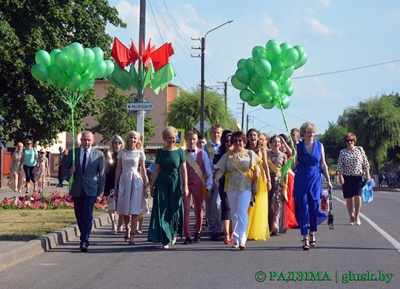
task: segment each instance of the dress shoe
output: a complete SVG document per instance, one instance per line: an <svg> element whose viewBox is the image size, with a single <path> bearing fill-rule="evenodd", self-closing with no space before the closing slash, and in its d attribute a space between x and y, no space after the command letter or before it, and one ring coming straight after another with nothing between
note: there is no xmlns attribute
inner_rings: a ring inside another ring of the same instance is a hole
<svg viewBox="0 0 400 289"><path fill-rule="evenodd" d="M188 245L188 244L192 244L192 239L189 237L187 237L184 242L183 244Z"/></svg>
<svg viewBox="0 0 400 289"><path fill-rule="evenodd" d="M87 252L88 251L88 247L85 245L80 245L80 248L79 248L81 252Z"/></svg>
<svg viewBox="0 0 400 289"><path fill-rule="evenodd" d="M194 240L196 242L200 242L201 240L200 233L195 233Z"/></svg>
<svg viewBox="0 0 400 289"><path fill-rule="evenodd" d="M359 226L361 225L361 221L356 221L355 224Z"/></svg>

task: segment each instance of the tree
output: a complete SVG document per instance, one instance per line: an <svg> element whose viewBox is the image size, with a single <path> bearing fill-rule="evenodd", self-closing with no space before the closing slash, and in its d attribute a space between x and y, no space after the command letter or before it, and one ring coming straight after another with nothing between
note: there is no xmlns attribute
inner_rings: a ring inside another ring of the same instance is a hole
<svg viewBox="0 0 400 289"><path fill-rule="evenodd" d="M329 126L322 137L319 140L324 144L325 152L327 156L327 158L333 160L334 163L338 163L337 162L339 156L339 153L342 148L344 148L343 139L347 132L346 128L338 124L332 123L334 122L329 122L328 124Z"/></svg>
<svg viewBox="0 0 400 289"><path fill-rule="evenodd" d="M168 112L166 112L167 117L166 118L168 125L172 125L172 126L185 129L185 131L193 130L195 125L200 121L200 102L201 90L199 88L188 92L181 89L179 91L179 97L170 103ZM217 93L217 92L210 90L205 90L204 121L211 125L220 124L224 129L236 130L235 122L233 116L227 109L224 100L224 96ZM210 134L208 130L206 134Z"/></svg>
<svg viewBox="0 0 400 289"><path fill-rule="evenodd" d="M112 37L105 33L105 27L107 23L123 27L127 26L118 17L118 12L114 7L110 7L107 0L89 0L85 1L63 0L48 1L42 0L9 0L0 2L0 71L2 71L2 84L0 88L0 113L4 118L6 125L4 134L16 142L31 138L43 145L52 144L59 132L71 130L70 110L60 99L48 85L42 84L31 76L30 70L35 62L35 55L38 50L43 49L49 51L55 48L61 48L73 42L78 42L87 47L98 46L109 54ZM77 129L83 128L83 118L95 112L96 95L92 91L85 95L84 100L76 107L75 118Z"/></svg>
<svg viewBox="0 0 400 289"><path fill-rule="evenodd" d="M382 95L379 99L377 96L364 102L359 102L358 107L344 110L343 118L347 124L348 131L353 132L357 137L357 144L363 146L368 156L372 157L374 172L379 172L379 165L386 159L389 149L393 148L400 145L400 112L397 106L399 95L397 94L390 95Z"/></svg>
<svg viewBox="0 0 400 289"><path fill-rule="evenodd" d="M106 86L107 91L108 91L106 96L98 101L99 112L96 118L98 125L93 128L93 132L99 133L103 135L103 141L109 141L116 134L120 135L124 139L127 133L132 130L135 130L136 126L136 117L130 112L126 110L126 104L132 100L135 96L134 94L126 95L117 88L113 86ZM152 118L145 117L144 138L146 143L154 137L154 123Z"/></svg>

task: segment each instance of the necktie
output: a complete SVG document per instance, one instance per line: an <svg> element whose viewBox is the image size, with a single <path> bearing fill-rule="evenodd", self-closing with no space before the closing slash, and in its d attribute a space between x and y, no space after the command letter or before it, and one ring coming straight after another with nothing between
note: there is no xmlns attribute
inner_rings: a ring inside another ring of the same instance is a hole
<svg viewBox="0 0 400 289"><path fill-rule="evenodd" d="M189 153L191 152L195 152L195 149L187 149Z"/></svg>
<svg viewBox="0 0 400 289"><path fill-rule="evenodd" d="M84 150L84 154L82 164L82 173L84 174L86 167L87 150Z"/></svg>

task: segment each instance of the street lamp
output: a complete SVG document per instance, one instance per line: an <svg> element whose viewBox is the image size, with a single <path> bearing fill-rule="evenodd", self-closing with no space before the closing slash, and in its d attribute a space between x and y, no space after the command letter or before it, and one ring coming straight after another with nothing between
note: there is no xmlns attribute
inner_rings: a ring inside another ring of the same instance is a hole
<svg viewBox="0 0 400 289"><path fill-rule="evenodd" d="M201 39L201 97L200 118L200 134L204 135L204 91L205 87L204 72L204 61L205 53L204 55L205 45L205 41L207 34L225 25L233 22L233 20L224 23L208 31Z"/></svg>

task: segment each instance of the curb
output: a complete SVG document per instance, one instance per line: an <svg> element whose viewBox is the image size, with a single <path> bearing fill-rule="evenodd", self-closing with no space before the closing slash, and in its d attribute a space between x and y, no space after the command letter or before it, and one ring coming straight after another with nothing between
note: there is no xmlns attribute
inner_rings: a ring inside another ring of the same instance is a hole
<svg viewBox="0 0 400 289"><path fill-rule="evenodd" d="M27 242L22 245L7 251L0 253L0 272L1 272L20 263L28 260L32 258L66 243L76 239L79 237L79 230L77 225L75 224L57 231ZM103 215L93 218L93 226L92 231L97 229L106 224L111 223L108 213L103 214Z"/></svg>

